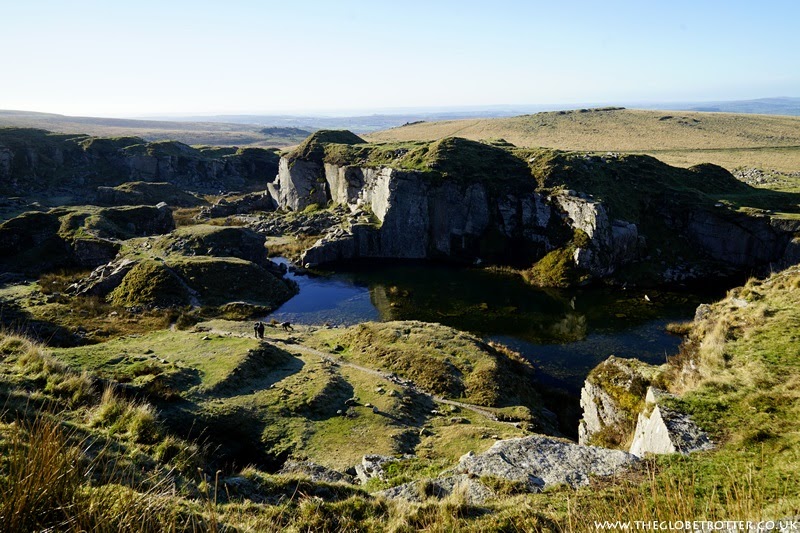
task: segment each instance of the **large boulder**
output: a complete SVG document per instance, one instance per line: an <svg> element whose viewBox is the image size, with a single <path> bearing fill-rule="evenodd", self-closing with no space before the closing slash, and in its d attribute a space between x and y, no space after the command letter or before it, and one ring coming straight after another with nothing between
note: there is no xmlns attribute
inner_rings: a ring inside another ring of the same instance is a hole
<svg viewBox="0 0 800 533"><path fill-rule="evenodd" d="M462 491L469 502L479 504L496 495L491 486L497 484L495 480L514 486L517 492L539 492L547 488L564 484L574 487L588 484L591 476L608 476L621 473L637 462L637 458L627 452L577 444L561 439L536 435L498 441L486 452L479 454L469 453L463 456L455 467L442 473L438 478L416 481L379 492L385 497L421 501L429 497L441 498L457 490Z"/></svg>
<svg viewBox="0 0 800 533"><path fill-rule="evenodd" d="M633 455L623 451L583 445L557 438L536 435L499 441L483 454L468 454L462 457L454 469L455 473L477 476L493 476L509 480L525 483L531 492L537 492L549 487L564 484L574 487L588 484L590 476L607 476L617 474L625 470L637 460Z"/></svg>
<svg viewBox="0 0 800 533"><path fill-rule="evenodd" d="M648 453L659 454L688 453L713 449L713 444L706 433L686 414L662 405L663 400L672 396L652 387L647 390L646 401L646 409L639 414L633 440L630 449L631 454L641 457Z"/></svg>
<svg viewBox="0 0 800 533"><path fill-rule="evenodd" d="M627 359L611 356L590 371L581 390L580 404L583 411L583 416L579 423L578 433L580 444L595 444L612 447L625 446L629 440L638 414L643 407L647 387L657 378L662 369L634 359Z"/></svg>

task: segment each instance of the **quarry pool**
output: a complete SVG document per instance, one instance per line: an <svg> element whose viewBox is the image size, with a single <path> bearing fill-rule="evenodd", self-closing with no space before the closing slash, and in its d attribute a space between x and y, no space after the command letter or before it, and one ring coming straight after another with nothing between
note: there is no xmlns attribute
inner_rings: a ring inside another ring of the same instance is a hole
<svg viewBox="0 0 800 533"><path fill-rule="evenodd" d="M658 364L677 351L681 339L664 331L666 323L691 319L698 304L720 297L720 292L700 294L687 292L648 291L602 287L567 290L537 289L526 284L517 276L477 269L425 264L369 264L340 270L287 275L301 286L299 293L267 318L301 324L348 325L363 321L416 320L440 323L504 343L522 354L538 367L542 383L576 395L590 369L612 354L622 357L632 357Z"/></svg>

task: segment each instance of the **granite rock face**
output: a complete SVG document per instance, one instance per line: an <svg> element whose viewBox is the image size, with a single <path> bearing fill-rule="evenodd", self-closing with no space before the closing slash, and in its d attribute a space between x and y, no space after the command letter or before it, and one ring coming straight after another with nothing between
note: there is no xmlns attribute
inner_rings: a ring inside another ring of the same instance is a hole
<svg viewBox="0 0 800 533"><path fill-rule="evenodd" d="M660 369L633 359L628 359L611 356L591 371L587 377L581 390L580 403L583 413L578 429L579 443L588 445L599 433L606 433L599 443L608 446L618 446L632 430L638 411L648 387Z"/></svg>
<svg viewBox="0 0 800 533"><path fill-rule="evenodd" d="M138 137L100 138L81 135L54 134L40 129L11 128L0 135L0 192L11 195L38 193L57 189L74 196L95 197L97 187L113 187L126 182L166 182L188 190L216 193L221 190L239 190L257 184L263 186L274 179L277 173L278 157L273 151L255 148L231 150L226 153L200 150L178 142L168 141L150 143ZM102 197L117 204L116 194L106 191L101 192Z"/></svg>
<svg viewBox="0 0 800 533"><path fill-rule="evenodd" d="M589 245L575 249L573 260L577 266L599 277L611 274L620 266L632 262L638 258L640 244L637 225L620 220L610 220L602 203L568 191L553 197L558 208L566 215L566 219L574 230L581 230L588 238Z"/></svg>
<svg viewBox="0 0 800 533"><path fill-rule="evenodd" d="M672 396L651 387L647 391L646 402L647 406L653 410L648 413L647 409L639 414L638 420L630 450L631 454L641 457L648 453L661 454L681 453L686 454L693 452L713 449L714 447L707 434L693 422L687 414L676 411L659 404L663 399Z"/></svg>
<svg viewBox="0 0 800 533"><path fill-rule="evenodd" d="M531 187L523 191L503 190L495 193L480 183L435 182L420 172L386 168L364 168L329 164L283 158L280 163L278 179L268 188L280 207L292 210L302 210L312 204L325 205L330 202L347 206L355 216L349 225L332 229L305 254L304 262L312 266L325 263L361 258L402 258L406 259L447 258L469 261L490 255L492 247L502 249L506 243L526 243L534 258L552 247L547 235L552 216L551 206Z"/></svg>
<svg viewBox="0 0 800 533"><path fill-rule="evenodd" d="M484 453L463 456L453 471L478 476L494 476L509 480L526 483L531 492L539 491L551 486L566 484L575 487L587 484L591 475L607 476L622 472L629 466L637 461L635 457L623 451L583 445L555 438L537 435L499 441Z"/></svg>
<svg viewBox="0 0 800 533"><path fill-rule="evenodd" d="M521 169L508 162L518 156L512 150L499 157L500 149L461 139L431 144L427 149L440 150L423 162L414 160L391 164L404 150L370 159L373 148L362 140L353 140L360 148L346 148L340 141L310 140L304 148L281 158L277 179L267 187L279 208L296 211L333 204L346 207L354 215L347 223L330 228L302 259L310 266L362 258L443 259L467 263L491 262L529 267L556 249L569 253L551 257L542 268L555 264L573 273L570 284L612 276L625 266L640 261L647 263L654 281L674 282L785 263L800 255L792 239L800 230L800 221L736 211L710 200L705 191L740 191L742 184L721 168L707 165L689 169L677 169L646 157L577 158L564 155L554 167ZM638 189L645 182L651 189L618 200L609 185L616 182L618 187ZM661 257L662 248L688 244L687 256ZM585 187L588 192L565 189L565 183ZM696 186L697 192L685 192L686 185Z"/></svg>
<svg viewBox="0 0 800 533"><path fill-rule="evenodd" d="M752 267L771 262L781 261L787 253L794 234L800 231L800 221L782 220L775 220L765 217L723 215L708 211L694 211L685 222L685 231L689 238L716 260L738 267Z"/></svg>
<svg viewBox="0 0 800 533"><path fill-rule="evenodd" d="M413 482L380 492L386 497L420 501L428 497L444 497L456 490L462 490L470 503L481 503L494 496L493 490L481 482L481 478L492 477L520 484L521 488L529 492L539 492L549 487L564 484L574 487L588 484L590 476L606 476L621 473L639 460L627 452L577 444L566 440L538 435L497 441L487 452L479 454L469 453L461 457L458 464L437 478Z"/></svg>

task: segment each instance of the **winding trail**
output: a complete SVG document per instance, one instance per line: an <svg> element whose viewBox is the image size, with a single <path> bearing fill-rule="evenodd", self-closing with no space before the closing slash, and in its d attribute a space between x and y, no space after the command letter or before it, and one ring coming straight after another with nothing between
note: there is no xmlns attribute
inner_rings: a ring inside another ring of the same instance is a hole
<svg viewBox="0 0 800 533"><path fill-rule="evenodd" d="M389 382L403 387L415 393L427 397L436 403L448 405L466 409L495 422L512 426L518 428L518 423L500 420L491 410L471 404L445 398L428 392L419 388L413 381L402 378L394 373L378 370L353 363L336 357L329 353L303 345L292 339L269 337L261 341L275 345L279 345L288 352L298 352L319 357L324 361L337 366L349 368L374 376ZM239 333L213 328L207 332L217 334L250 337L250 333Z"/></svg>
<svg viewBox="0 0 800 533"><path fill-rule="evenodd" d="M330 354L304 345L298 344L281 339L271 339L271 342L280 344L289 352L294 351L317 356L329 363L342 367L351 368L374 376L409 389L415 393L426 396L435 402L469 410L493 421L515 426L513 422L501 421L493 412L471 404L448 399L432 394L420 389L413 381L402 378L393 373L377 370L348 362L342 359L334 357Z"/></svg>

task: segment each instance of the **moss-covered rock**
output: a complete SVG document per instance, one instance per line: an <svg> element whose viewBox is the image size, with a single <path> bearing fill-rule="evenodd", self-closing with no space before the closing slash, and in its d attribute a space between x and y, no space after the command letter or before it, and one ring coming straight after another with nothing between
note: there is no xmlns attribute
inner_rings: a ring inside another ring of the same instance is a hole
<svg viewBox="0 0 800 533"><path fill-rule="evenodd" d="M186 284L198 293L202 303L211 306L220 306L230 302L238 301L268 307L274 309L293 295L294 291L286 282L278 278L268 270L252 262L232 257L219 258L202 256L192 257L170 256L166 261L168 266L184 280Z"/></svg>
<svg viewBox="0 0 800 533"><path fill-rule="evenodd" d="M105 206L155 205L163 201L171 206L184 207L193 207L207 204L204 200L170 183L164 182L146 182L138 181L124 183L115 187L108 187L102 186L97 188L96 197L96 204Z"/></svg>
<svg viewBox="0 0 800 533"><path fill-rule="evenodd" d="M180 227L175 231L159 239L154 245L154 249L162 251L167 254L177 254L190 256L236 257L260 264L266 264L267 258L267 252L264 245L265 237L245 227L202 225Z"/></svg>
<svg viewBox="0 0 800 533"><path fill-rule="evenodd" d="M145 260L134 266L125 276L118 287L111 292L108 298L113 304L121 306L152 306L159 307L182 306L190 304L190 295L184 283L171 269L161 262L152 260Z"/></svg>
<svg viewBox="0 0 800 533"><path fill-rule="evenodd" d="M661 383L665 368L651 365L635 359L627 359L611 356L591 371L581 392L581 406L583 410L583 417L579 426L579 440L581 444L592 444L625 449L630 444L638 415L645 405L645 397L649 386Z"/></svg>

